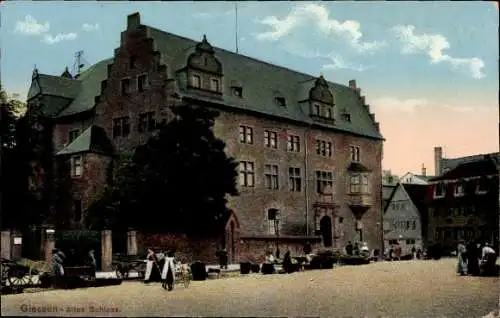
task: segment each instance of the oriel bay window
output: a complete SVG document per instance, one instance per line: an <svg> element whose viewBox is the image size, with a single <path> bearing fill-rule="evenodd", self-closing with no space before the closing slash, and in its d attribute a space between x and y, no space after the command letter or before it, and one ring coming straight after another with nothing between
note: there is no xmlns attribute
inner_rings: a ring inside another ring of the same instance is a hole
<svg viewBox="0 0 500 318"><path fill-rule="evenodd" d="M240 186L247 187L254 187L255 181L255 175L254 162L245 161L241 161L239 167L239 180Z"/></svg>
<svg viewBox="0 0 500 318"><path fill-rule="evenodd" d="M322 171L316 171L316 177L317 193L320 194L324 194L326 189L333 189L333 174L332 172Z"/></svg>
<svg viewBox="0 0 500 318"><path fill-rule="evenodd" d="M369 175L367 174L351 174L350 177L350 193L359 193L366 194L370 193L369 188Z"/></svg>

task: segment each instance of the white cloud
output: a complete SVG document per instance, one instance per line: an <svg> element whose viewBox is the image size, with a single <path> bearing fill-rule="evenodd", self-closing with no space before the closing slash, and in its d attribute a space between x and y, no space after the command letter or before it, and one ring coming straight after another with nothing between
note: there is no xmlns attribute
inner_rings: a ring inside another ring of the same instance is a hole
<svg viewBox="0 0 500 318"><path fill-rule="evenodd" d="M376 99L371 103L376 109L380 109L393 111L412 112L421 107L425 106L429 103L426 99L418 98L414 98L402 100L396 97L392 97L388 96L389 97L384 97Z"/></svg>
<svg viewBox="0 0 500 318"><path fill-rule="evenodd" d="M98 23L92 24L84 23L82 26L82 30L86 32L90 32L99 30L100 28L99 24Z"/></svg>
<svg viewBox="0 0 500 318"><path fill-rule="evenodd" d="M30 15L26 15L24 20L18 21L16 23L15 27L15 31L16 33L20 33L26 35L38 36L45 33L49 31L50 27L49 21L42 24L43 23L38 23L38 22L35 18Z"/></svg>
<svg viewBox="0 0 500 318"><path fill-rule="evenodd" d="M424 110L435 110L439 109L452 112L461 113L484 112L495 111L495 107L479 106L473 106L475 107L460 105L454 105L436 102L432 102L424 98L417 98L401 99L397 97L389 96L374 99L370 104L374 107L375 111L379 110L383 111L412 113Z"/></svg>
<svg viewBox="0 0 500 318"><path fill-rule="evenodd" d="M58 34L54 36L51 34L45 34L42 40L42 42L43 42L50 45L58 43L62 41L75 40L77 36L77 34L75 33L67 33L65 34Z"/></svg>
<svg viewBox="0 0 500 318"><path fill-rule="evenodd" d="M329 36L339 36L347 40L350 46L360 53L366 53L373 52L385 46L385 43L376 41L368 42L362 41L363 34L360 30L360 24L358 21L348 20L342 22L330 18L328 10L323 6L313 3L307 4L298 4L284 19L279 19L275 16L268 16L261 20L256 21L262 24L271 27L273 30L261 33L256 35L257 39L263 41L275 41L289 34L298 27L315 25L321 32Z"/></svg>
<svg viewBox="0 0 500 318"><path fill-rule="evenodd" d="M24 21L17 21L15 27L15 32L25 35L42 37L41 42L43 42L50 45L58 43L62 41L67 41L76 39L77 33L72 32L68 33L61 33L54 35L50 33L49 34L50 26L49 22L42 23L38 23L36 19L30 15L26 15ZM85 24L81 27L84 29L91 30L88 28L92 28L94 30L99 28L98 24L93 25Z"/></svg>
<svg viewBox="0 0 500 318"><path fill-rule="evenodd" d="M324 65L323 66L324 69L348 69L356 71L361 72L365 71L368 68L361 65L355 65L348 62L344 60L341 56L337 55L330 55L329 57L333 63Z"/></svg>
<svg viewBox="0 0 500 318"><path fill-rule="evenodd" d="M411 25L399 25L392 28L398 38L403 44L402 53L409 54L424 52L427 54L432 64L447 63L453 68L458 69L465 69L471 74L473 78L479 79L484 77L482 70L484 67L484 62L480 59L475 57L471 58L455 58L443 52L450 48L450 44L444 36L437 34L415 34L415 27Z"/></svg>

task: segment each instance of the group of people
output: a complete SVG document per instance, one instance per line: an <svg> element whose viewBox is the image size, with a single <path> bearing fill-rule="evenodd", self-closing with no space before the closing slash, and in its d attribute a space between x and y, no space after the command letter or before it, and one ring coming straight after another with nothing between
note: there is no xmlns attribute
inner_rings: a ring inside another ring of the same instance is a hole
<svg viewBox="0 0 500 318"><path fill-rule="evenodd" d="M496 270L496 263L497 255L494 249L487 243L482 245L478 243L471 242L466 245L462 239L457 246L457 256L458 260L457 267L457 274L464 276L465 275L471 275L475 276L484 275L497 275Z"/></svg>
<svg viewBox="0 0 500 318"><path fill-rule="evenodd" d="M361 248L357 242L353 245L351 241L348 241L348 242L345 248L345 251L347 255L351 256L355 255L356 256L368 256L369 252L369 248L366 242L362 242L361 246Z"/></svg>
<svg viewBox="0 0 500 318"><path fill-rule="evenodd" d="M52 272L55 277L60 277L64 276L64 267L73 266L84 265L91 266L95 275L97 265L94 254L94 250L90 250L83 261L78 255L76 255L75 249L71 249L67 255L60 249L52 249Z"/></svg>
<svg viewBox="0 0 500 318"><path fill-rule="evenodd" d="M160 250L157 254L152 248L149 247L146 262L146 269L144 281L145 283L156 282L163 282L167 287L168 292L174 289L175 277L176 264L173 251L169 251L165 252Z"/></svg>

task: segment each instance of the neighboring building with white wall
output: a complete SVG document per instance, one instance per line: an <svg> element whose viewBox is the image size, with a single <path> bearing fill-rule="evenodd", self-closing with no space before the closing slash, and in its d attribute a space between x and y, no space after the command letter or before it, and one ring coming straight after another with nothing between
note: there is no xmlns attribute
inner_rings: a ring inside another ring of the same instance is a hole
<svg viewBox="0 0 500 318"><path fill-rule="evenodd" d="M399 183L400 182L404 184L415 184L424 185L428 184L428 180L433 176L428 176L426 172L426 169L424 165L422 165L422 172L420 175L412 173L413 172L408 172L399 179Z"/></svg>
<svg viewBox="0 0 500 318"><path fill-rule="evenodd" d="M422 230L426 228L427 220L425 206L424 202L427 191L427 185L405 184L399 183L395 188L387 205L385 210L383 226L385 252L395 245L400 245L402 248L402 255L410 254L413 247L417 249L422 249L426 244L425 234Z"/></svg>

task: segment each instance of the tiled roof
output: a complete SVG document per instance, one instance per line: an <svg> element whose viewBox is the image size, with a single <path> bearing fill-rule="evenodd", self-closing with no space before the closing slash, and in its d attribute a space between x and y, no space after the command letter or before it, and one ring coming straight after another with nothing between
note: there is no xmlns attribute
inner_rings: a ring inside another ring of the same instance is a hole
<svg viewBox="0 0 500 318"><path fill-rule="evenodd" d="M112 63L113 59L107 59L97 63L78 76L77 81L81 82L80 92L69 106L60 113L59 112L58 117L68 116L74 114L90 110L95 106L95 97L100 95L101 91L101 81L107 79L108 65Z"/></svg>
<svg viewBox="0 0 500 318"><path fill-rule="evenodd" d="M484 156L489 156L500 162L500 152L495 153L468 156L464 157L454 158L442 158L441 161L441 168L443 171L446 169L450 170L453 169L459 165L465 163L473 162L474 161L482 160L486 157Z"/></svg>
<svg viewBox="0 0 500 318"><path fill-rule="evenodd" d="M176 78L180 96L215 102L244 111L249 111L312 125L312 124L351 133L378 139L383 138L370 115L368 108L364 106L358 92L347 86L328 82L335 101L335 123L331 124L314 122L310 117L308 104L299 102L307 98L309 90L313 87L317 77L298 72L222 49L214 47L216 58L222 63L226 90L226 94L217 99L199 96L186 90L186 81ZM75 80L52 76L53 84L47 83L43 85L42 94L48 91L74 99L70 105L57 116L66 116L90 110L95 106L94 98L100 94L101 81L107 78L107 64L112 63L112 59L107 59L96 64L83 73ZM169 69L173 70L172 74L186 66L188 57L200 42L182 37L153 28L147 27L157 49L161 54L161 59ZM243 97L233 96L230 92L231 83L240 83L243 87ZM278 93L287 100L285 108L276 104L274 98ZM345 110L350 114L351 122L341 120L340 115ZM69 83L67 91L61 84ZM73 83L81 83L75 94L77 85ZM46 85L54 87L49 89Z"/></svg>
<svg viewBox="0 0 500 318"><path fill-rule="evenodd" d="M454 180L457 179L482 176L493 175L498 174L498 162L496 158L490 157L483 158L485 159L460 164L453 169L446 172L441 176L429 179L431 180L428 181Z"/></svg>
<svg viewBox="0 0 500 318"><path fill-rule="evenodd" d="M416 207L419 212L422 212L425 208L426 206L425 201L428 191L428 185L408 184L402 184L405 190L408 194L411 200Z"/></svg>
<svg viewBox="0 0 500 318"><path fill-rule="evenodd" d="M84 131L76 139L63 149L56 154L59 155L69 155L85 152L100 153L98 154L113 155L113 148L112 144L107 137L105 131L100 127L92 125Z"/></svg>

